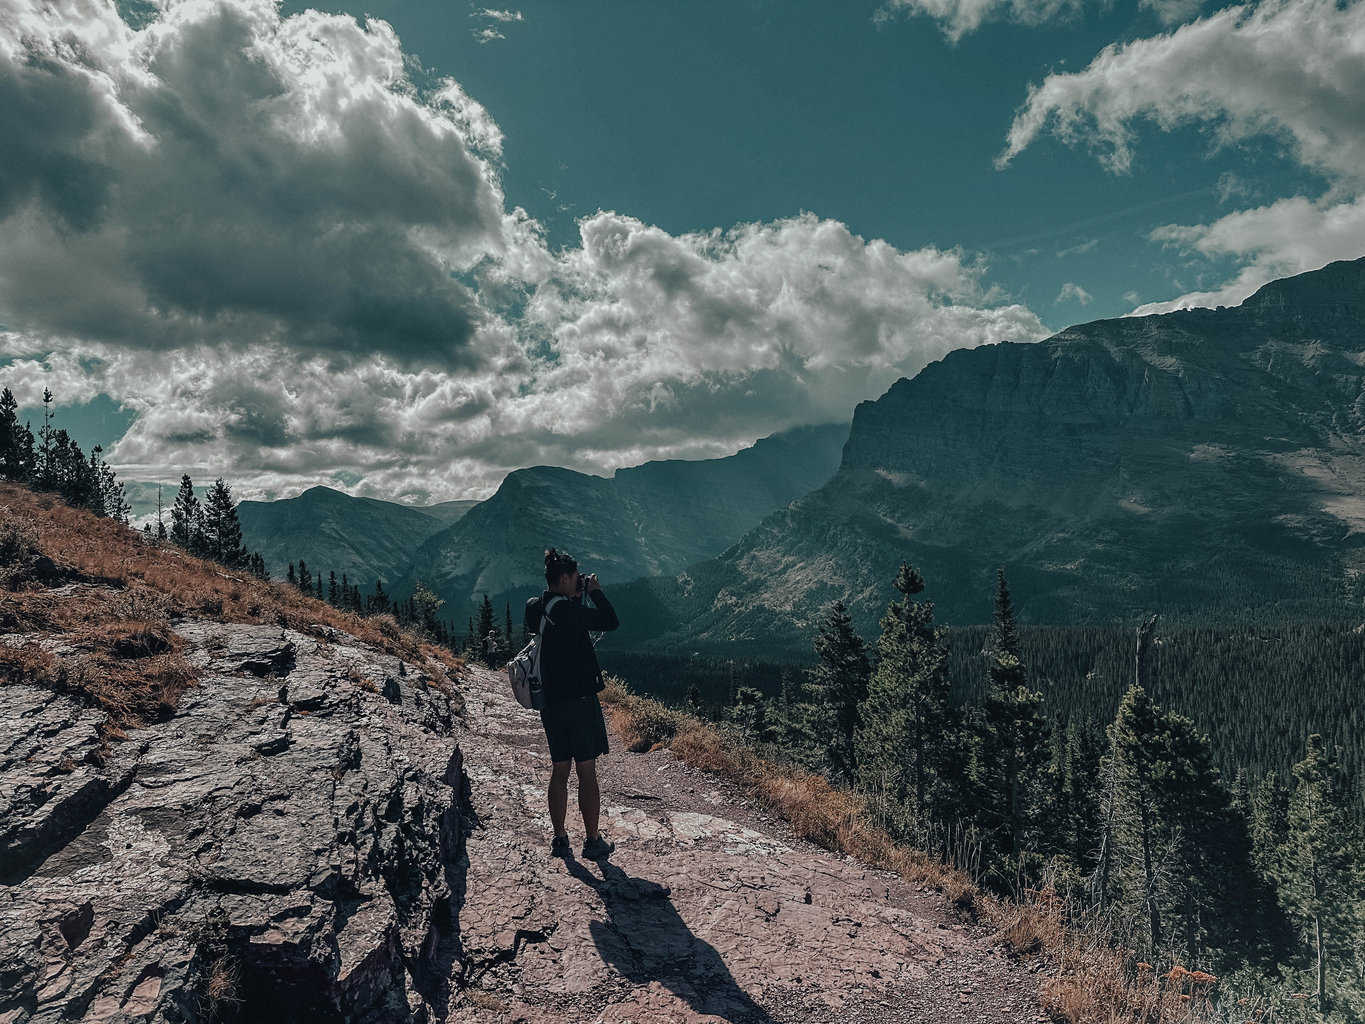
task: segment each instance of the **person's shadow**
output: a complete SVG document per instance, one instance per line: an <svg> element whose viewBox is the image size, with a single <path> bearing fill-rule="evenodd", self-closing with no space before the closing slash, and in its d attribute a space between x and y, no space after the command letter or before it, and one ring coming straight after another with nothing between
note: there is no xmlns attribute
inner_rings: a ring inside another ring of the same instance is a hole
<svg viewBox="0 0 1365 1024"><path fill-rule="evenodd" d="M631 877L623 869L605 860L597 862L603 874L600 879L572 857L566 861L570 874L599 892L607 913L607 921L590 921L589 929L602 959L637 986L656 980L690 1005L694 1011L714 1015L736 1024L771 1024L772 1017L739 987L716 949L693 933L672 904L668 887L645 879Z"/></svg>

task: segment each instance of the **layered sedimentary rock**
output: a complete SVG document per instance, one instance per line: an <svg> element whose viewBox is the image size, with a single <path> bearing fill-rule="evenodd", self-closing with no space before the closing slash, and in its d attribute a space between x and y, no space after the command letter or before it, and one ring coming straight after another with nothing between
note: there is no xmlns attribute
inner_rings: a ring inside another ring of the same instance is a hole
<svg viewBox="0 0 1365 1024"><path fill-rule="evenodd" d="M103 714L49 689L19 684L0 692L0 1021L246 1020L395 1021L428 1019L450 973L441 955L460 863L462 761L454 736L449 680L433 679L336 631L327 639L271 627L188 620L175 626L201 675L167 719L110 741Z"/></svg>

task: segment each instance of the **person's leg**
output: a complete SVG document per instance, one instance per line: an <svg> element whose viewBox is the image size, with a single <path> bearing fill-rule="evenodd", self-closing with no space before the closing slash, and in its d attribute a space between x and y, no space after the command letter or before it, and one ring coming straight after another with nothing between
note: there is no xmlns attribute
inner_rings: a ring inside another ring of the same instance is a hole
<svg viewBox="0 0 1365 1024"><path fill-rule="evenodd" d="M595 759L575 762L575 766L578 776L578 801L585 828L585 842L599 836L600 793Z"/></svg>
<svg viewBox="0 0 1365 1024"><path fill-rule="evenodd" d="M571 760L552 763L552 772L548 792L548 805L555 836L566 836L567 792L568 779L573 764Z"/></svg>

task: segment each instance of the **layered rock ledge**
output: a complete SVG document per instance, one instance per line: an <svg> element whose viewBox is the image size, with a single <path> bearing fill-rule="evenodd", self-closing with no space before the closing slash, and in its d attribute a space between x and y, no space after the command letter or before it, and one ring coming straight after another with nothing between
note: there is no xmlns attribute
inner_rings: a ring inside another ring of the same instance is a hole
<svg viewBox="0 0 1365 1024"><path fill-rule="evenodd" d="M200 676L168 719L108 743L103 713L48 689L22 684L0 689L0 1022L198 1020L421 1021L442 1003L451 965L443 960L460 855L462 760L453 732L455 709L446 684L333 630L324 638L273 627L186 620L175 625ZM53 642L42 637L7 637L6 642Z"/></svg>

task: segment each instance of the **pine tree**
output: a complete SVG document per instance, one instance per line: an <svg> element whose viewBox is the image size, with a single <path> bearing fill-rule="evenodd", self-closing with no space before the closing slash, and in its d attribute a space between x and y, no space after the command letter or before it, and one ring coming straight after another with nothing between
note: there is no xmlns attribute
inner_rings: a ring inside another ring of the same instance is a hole
<svg viewBox="0 0 1365 1024"><path fill-rule="evenodd" d="M306 594L311 594L313 583L312 575L304 560L300 559L298 563L297 582L298 588Z"/></svg>
<svg viewBox="0 0 1365 1024"><path fill-rule="evenodd" d="M773 737L766 699L761 691L753 687L742 686L737 689L736 700L729 710L730 718L740 730L747 742L752 743L770 742Z"/></svg>
<svg viewBox="0 0 1365 1024"><path fill-rule="evenodd" d="M493 607L487 594L484 594L480 607L476 633L476 637L480 643L495 629L494 624L495 620Z"/></svg>
<svg viewBox="0 0 1365 1024"><path fill-rule="evenodd" d="M513 633L513 622L510 607L510 600L505 607L505 629L504 636L510 649L511 640Z"/></svg>
<svg viewBox="0 0 1365 1024"><path fill-rule="evenodd" d="M810 674L816 709L815 729L817 741L823 747L832 780L851 786L857 777L855 741L860 725L860 710L868 695L870 668L863 641L853 628L852 621L843 602L836 600L820 624L814 647L818 660Z"/></svg>
<svg viewBox="0 0 1365 1024"><path fill-rule="evenodd" d="M376 579L374 592L367 601L366 609L369 614L380 614L389 611L389 599L383 589L382 580Z"/></svg>
<svg viewBox="0 0 1365 1024"><path fill-rule="evenodd" d="M22 482L26 480L24 461L22 455L21 428L17 419L18 404L11 390L7 386L0 394L0 479Z"/></svg>
<svg viewBox="0 0 1365 1024"><path fill-rule="evenodd" d="M287 575L287 582L291 585L297 586L298 580L294 564L292 561L288 564Z"/></svg>
<svg viewBox="0 0 1365 1024"><path fill-rule="evenodd" d="M40 488L53 489L56 484L56 468L53 461L54 435L52 426L53 416L52 405L54 397L50 389L45 387L42 398L44 421L39 434L40 446L40 461L37 468L37 481Z"/></svg>
<svg viewBox="0 0 1365 1024"><path fill-rule="evenodd" d="M170 541L193 553L197 553L201 545L200 537L201 515L200 503L194 493L192 481L188 474L184 474L172 510L172 525L170 533Z"/></svg>
<svg viewBox="0 0 1365 1024"><path fill-rule="evenodd" d="M1314 961L1317 1008L1322 1015L1330 1008L1328 983L1333 961L1347 953L1353 917L1359 913L1359 844L1348 811L1341 772L1335 756L1327 751L1320 735L1309 736L1304 757L1293 769L1295 783L1288 805L1288 834L1277 861L1281 900L1291 917L1306 932Z"/></svg>
<svg viewBox="0 0 1365 1024"><path fill-rule="evenodd" d="M323 579L320 573L318 573L315 578L315 592L314 596L320 601L324 599L324 586Z"/></svg>
<svg viewBox="0 0 1365 1024"><path fill-rule="evenodd" d="M932 822L951 800L950 794L961 767L946 665L947 654L941 629L933 624L933 602L912 599L925 588L922 576L910 564L901 564L894 586L903 598L891 602L881 621L882 631L877 643L877 664L869 680L868 695L860 711L861 724L854 746L863 783L884 791L894 799L907 799L916 825L922 828Z"/></svg>
<svg viewBox="0 0 1365 1024"><path fill-rule="evenodd" d="M230 568L235 568L243 563L247 554L242 545L242 533L235 504L228 486L219 476L208 494L204 507L204 549L208 557Z"/></svg>
<svg viewBox="0 0 1365 1024"><path fill-rule="evenodd" d="M1002 567L997 573L994 620L990 640L987 689L980 722L980 754L977 772L980 790L982 826L996 837L1000 852L1012 858L1022 850L1025 830L1035 824L1037 801L1034 789L1048 758L1048 726L1042 711L1043 695L1027 686L1012 603Z"/></svg>
<svg viewBox="0 0 1365 1024"><path fill-rule="evenodd" d="M330 570L328 580L327 600L329 604L336 606L338 602L338 582L334 570Z"/></svg>
<svg viewBox="0 0 1365 1024"><path fill-rule="evenodd" d="M1188 718L1160 709L1136 683L1125 695L1109 731L1115 783L1115 874L1125 904L1143 919L1149 951L1160 953L1169 942L1182 948L1187 963L1193 965L1209 952L1248 945L1265 934L1259 920L1268 908L1251 865L1251 845L1245 822L1233 812L1230 796L1214 766L1209 742Z"/></svg>
<svg viewBox="0 0 1365 1024"><path fill-rule="evenodd" d="M441 631L439 615L439 611L445 602L434 593L424 582L418 581L412 599L414 610L414 620L424 631L433 636L439 636Z"/></svg>

